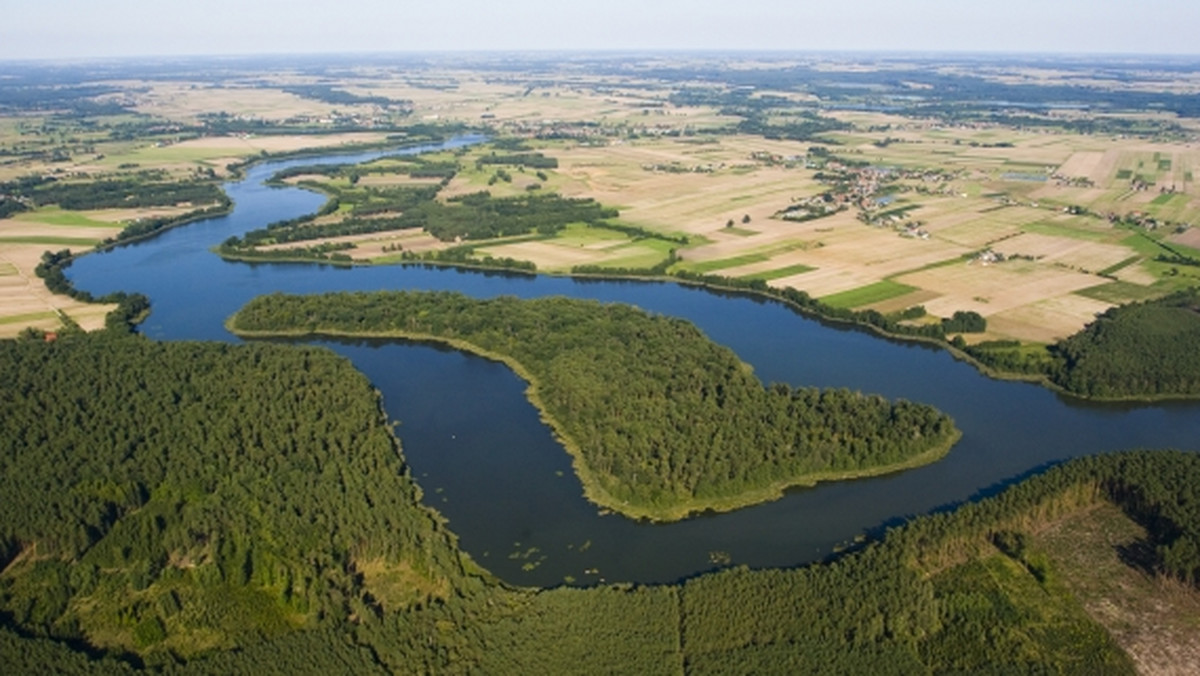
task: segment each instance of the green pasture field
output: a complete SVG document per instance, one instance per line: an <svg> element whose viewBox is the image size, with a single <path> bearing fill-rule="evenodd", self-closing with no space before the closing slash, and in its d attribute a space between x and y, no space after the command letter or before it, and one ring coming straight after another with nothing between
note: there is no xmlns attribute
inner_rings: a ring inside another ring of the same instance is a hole
<svg viewBox="0 0 1200 676"><path fill-rule="evenodd" d="M1150 300L1164 295L1170 290L1160 286L1148 286L1118 281L1114 281L1076 291L1076 295L1115 304L1125 304L1131 302Z"/></svg>
<svg viewBox="0 0 1200 676"><path fill-rule="evenodd" d="M884 280L872 284L819 298L823 303L836 308L852 308L876 303L900 296L918 290L916 287L888 280Z"/></svg>
<svg viewBox="0 0 1200 676"><path fill-rule="evenodd" d="M40 236L14 237L6 237L0 236L0 243L13 244L42 244L50 246L92 246L99 242L102 238L83 238Z"/></svg>
<svg viewBox="0 0 1200 676"><path fill-rule="evenodd" d="M734 257L694 263L688 262L679 265L678 269L699 273L707 273L723 269L742 266L753 263L765 262L771 259L768 255L760 253L752 253Z"/></svg>
<svg viewBox="0 0 1200 676"><path fill-rule="evenodd" d="M58 319L58 314L52 311L42 311L40 312L27 313L18 315L0 316L0 324L31 323L41 320L48 319Z"/></svg>
<svg viewBox="0 0 1200 676"><path fill-rule="evenodd" d="M39 208L33 211L16 214L12 219L16 221L29 222L50 225L84 227L110 228L119 227L119 224L95 220L80 212L66 211L57 206L48 206Z"/></svg>

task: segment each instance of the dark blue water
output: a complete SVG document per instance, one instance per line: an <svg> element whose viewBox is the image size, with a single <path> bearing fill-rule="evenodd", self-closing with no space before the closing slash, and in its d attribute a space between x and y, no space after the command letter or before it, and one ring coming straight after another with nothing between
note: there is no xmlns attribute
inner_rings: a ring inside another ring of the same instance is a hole
<svg viewBox="0 0 1200 676"><path fill-rule="evenodd" d="M694 321L710 338L735 350L764 381L854 389L933 404L953 416L965 436L947 458L933 465L890 476L793 491L781 500L727 514L702 516L672 525L652 525L604 514L584 500L568 458L523 395L524 383L502 364L430 346L358 342L321 342L352 360L381 391L427 503L447 515L465 550L500 577L515 584L544 585L606 581L668 582L712 568L713 553L727 553L736 565L791 566L826 557L838 544L897 520L981 495L1046 464L1085 454L1137 447L1200 448L1200 405L1179 403L1148 406L1085 404L1033 385L989 380L940 349L897 342L804 318L777 303L704 291L669 283L602 282L396 266L345 268L307 264L252 264L224 262L208 249L228 237L318 209L324 198L301 189L265 187L261 182L281 168L294 164L364 161L379 153L277 162L252 168L244 180L225 186L236 205L231 215L177 228L148 241L81 258L67 271L78 288L97 294L121 290L148 294L154 310L141 332L155 339L237 340L223 328L224 320L252 297L269 292L310 293L335 290L450 289L481 298L503 294L530 297L557 294L625 303ZM464 137L449 146L474 142Z"/></svg>

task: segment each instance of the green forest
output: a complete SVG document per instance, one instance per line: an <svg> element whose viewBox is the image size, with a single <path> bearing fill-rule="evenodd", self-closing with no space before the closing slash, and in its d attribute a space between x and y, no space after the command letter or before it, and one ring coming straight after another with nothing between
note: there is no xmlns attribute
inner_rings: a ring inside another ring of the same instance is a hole
<svg viewBox="0 0 1200 676"><path fill-rule="evenodd" d="M783 487L880 473L931 462L946 453L959 434L950 419L929 406L837 389L794 388L778 383L766 388L731 350L711 342L690 322L646 313L630 306L564 298L476 300L450 292L362 292L306 296L269 295L255 299L229 320L230 329L244 336L283 334L389 335L411 339L443 341L511 364L530 384L529 396L544 414L572 454L590 500L630 516L671 521L705 509L726 510L780 496Z"/></svg>
<svg viewBox="0 0 1200 676"><path fill-rule="evenodd" d="M1020 542L1024 533L1097 504L1113 503L1147 529L1154 574L1200 582L1200 454L1143 450L1067 461L985 500L911 522L832 562L790 569L729 568L668 586L616 585L585 589L513 589L497 583L457 550L454 538L420 499L374 391L349 363L325 350L271 345L157 344L132 335L75 335L57 340L0 343L2 434L3 525L0 576L0 656L8 673L114 674L349 673L945 674L990 672L1092 674L1132 674L1132 663L1062 585L1052 564Z"/></svg>
<svg viewBox="0 0 1200 676"><path fill-rule="evenodd" d="M98 336L68 335L55 342L0 341L0 377L6 385L0 404L4 429L0 451L0 605L7 621L28 635L87 642L116 653L165 651L182 656L215 649L228 649L302 628L336 625L382 604L402 607L446 594L446 571L462 571L453 542L435 516L416 507L419 491L405 470L373 388L350 364L325 351L261 345L233 348L221 344L157 343L127 334L107 332ZM361 580L365 567L409 581L405 594L373 591Z"/></svg>
<svg viewBox="0 0 1200 676"><path fill-rule="evenodd" d="M1079 332L1050 346L1046 351L1030 352L1010 343L984 343L967 349L967 353L987 366L1003 371L1040 375L1067 392L1086 397L1102 399L1189 398L1200 396L1200 360L1196 359L1195 348L1200 342L1200 289L1187 289L1158 299L1111 308Z"/></svg>

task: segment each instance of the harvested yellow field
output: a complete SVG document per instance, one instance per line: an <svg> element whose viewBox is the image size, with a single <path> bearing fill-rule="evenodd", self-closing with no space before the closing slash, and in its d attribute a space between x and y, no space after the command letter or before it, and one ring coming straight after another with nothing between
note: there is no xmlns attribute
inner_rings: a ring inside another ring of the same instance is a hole
<svg viewBox="0 0 1200 676"><path fill-rule="evenodd" d="M487 247L479 250L481 254L497 257L507 257L534 262L540 270L552 271L559 270L569 270L572 266L598 263L610 257L610 247L598 248L560 246L550 241L529 241Z"/></svg>
<svg viewBox="0 0 1200 676"><path fill-rule="evenodd" d="M331 114L338 106L304 98L278 90L258 87L199 87L184 83L165 83L156 85L138 96L136 109L140 112L172 119L192 119L204 113L220 111L233 115L279 120L305 115L320 117Z"/></svg>
<svg viewBox="0 0 1200 676"><path fill-rule="evenodd" d="M1105 159L1109 153L1094 151L1074 152L1065 163L1059 166L1056 173L1068 177L1088 178L1098 183L1114 171L1115 159Z"/></svg>
<svg viewBox="0 0 1200 676"><path fill-rule="evenodd" d="M988 316L989 333L1034 342L1050 343L1066 337L1078 331L1080 327L1095 320L1096 316L1113 306L1108 303L1072 294L1052 297Z"/></svg>
<svg viewBox="0 0 1200 676"><path fill-rule="evenodd" d="M409 229L379 233L370 233L324 238L318 241L324 244L334 244L353 243L355 247L342 252L357 260L365 260L390 254L396 246L402 251L418 253L448 248L451 244L443 242L419 229ZM271 251L292 249L297 248L297 243L285 243L257 246L260 251ZM305 247L312 243L304 242Z"/></svg>
<svg viewBox="0 0 1200 676"><path fill-rule="evenodd" d="M961 246L969 250L978 250L1022 232L1022 226L1041 219L1046 213L1035 208L1018 206L1002 207L994 204L978 210L956 214L943 218L935 216L929 219L926 229L937 239Z"/></svg>
<svg viewBox="0 0 1200 676"><path fill-rule="evenodd" d="M995 244L991 249L1008 257L1027 256L1047 263L1060 265L1085 272L1097 272L1115 265L1131 257L1135 253L1127 247L1064 237L1058 237L1033 233L1025 233Z"/></svg>
<svg viewBox="0 0 1200 676"><path fill-rule="evenodd" d="M1025 261L1009 261L1004 263L988 265L978 262L967 262L898 276L894 281L939 293L939 297L925 304L930 313L940 316L951 316L955 310L974 311L986 317L1093 286L1099 282L1097 277L1079 272Z"/></svg>
<svg viewBox="0 0 1200 676"><path fill-rule="evenodd" d="M862 287L877 282L877 278L862 271L849 268L830 267L822 268L772 281L768 284L777 288L793 288L804 291L810 295L817 298Z"/></svg>
<svg viewBox="0 0 1200 676"><path fill-rule="evenodd" d="M820 185L812 181L807 172L761 165L750 158L751 148L746 142L698 144L680 140L659 140L645 143L628 143L601 148L579 147L553 152L560 162L558 173L569 179L561 190L569 196L587 196L622 209L622 219L666 231L705 234L719 232L730 218L740 225L745 216L750 216L749 229L790 204L795 198L811 196L821 191ZM771 152L782 150L790 155L803 154L802 144L773 143Z"/></svg>
<svg viewBox="0 0 1200 676"><path fill-rule="evenodd" d="M62 327L59 313L63 313L87 331L104 327L104 316L116 306L80 303L66 296L52 294L33 272L47 246L43 244L22 244L0 243L0 294L0 338L13 338L28 326L51 331Z"/></svg>

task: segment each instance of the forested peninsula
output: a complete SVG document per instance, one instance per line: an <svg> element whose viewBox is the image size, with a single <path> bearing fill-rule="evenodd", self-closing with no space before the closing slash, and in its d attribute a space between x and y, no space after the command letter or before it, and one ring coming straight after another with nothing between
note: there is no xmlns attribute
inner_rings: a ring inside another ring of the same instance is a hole
<svg viewBox="0 0 1200 676"><path fill-rule="evenodd" d="M3 429L0 573L0 657L10 673L106 674L355 673L925 674L978 672L1001 664L1018 673L1132 674L1130 659L1085 612L1066 584L1065 573L1028 535L1062 519L1106 509L1145 527L1145 567L1193 586L1200 577L1200 517L1194 480L1200 457L1192 453L1134 452L1074 460L978 503L915 521L831 563L779 570L732 568L668 586L617 585L588 589L514 589L498 584L461 554L437 515L423 506L369 384L347 362L325 350L265 345L154 343L135 336L98 334L0 343L0 374L9 385L0 399Z"/></svg>
<svg viewBox="0 0 1200 676"><path fill-rule="evenodd" d="M731 351L710 341L690 322L646 313L630 306L562 298L477 300L447 292L362 292L304 296L271 295L255 299L229 320L230 329L242 336L317 334L391 337L442 342L507 363L530 383L529 396L572 454L589 500L632 517L673 521L702 510L724 511L778 497L786 487L879 474L932 462L945 454L960 435L949 418L929 406L837 389L794 388L776 383L766 388Z"/></svg>

